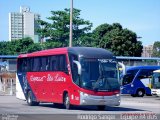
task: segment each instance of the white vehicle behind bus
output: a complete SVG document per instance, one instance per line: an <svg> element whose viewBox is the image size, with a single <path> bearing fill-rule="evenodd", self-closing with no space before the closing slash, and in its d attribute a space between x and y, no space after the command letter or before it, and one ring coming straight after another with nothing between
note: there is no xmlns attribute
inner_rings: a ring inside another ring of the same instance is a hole
<svg viewBox="0 0 160 120"><path fill-rule="evenodd" d="M158 70L153 71L152 84L152 94L155 95L160 96L160 69Z"/></svg>

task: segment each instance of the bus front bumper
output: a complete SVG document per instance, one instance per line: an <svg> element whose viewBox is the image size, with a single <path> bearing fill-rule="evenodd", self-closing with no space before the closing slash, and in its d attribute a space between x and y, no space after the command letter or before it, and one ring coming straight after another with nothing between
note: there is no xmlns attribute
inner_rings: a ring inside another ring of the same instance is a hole
<svg viewBox="0 0 160 120"><path fill-rule="evenodd" d="M80 95L80 105L99 105L114 106L119 106L120 104L120 94L118 94L111 96L99 96L91 95L81 92Z"/></svg>

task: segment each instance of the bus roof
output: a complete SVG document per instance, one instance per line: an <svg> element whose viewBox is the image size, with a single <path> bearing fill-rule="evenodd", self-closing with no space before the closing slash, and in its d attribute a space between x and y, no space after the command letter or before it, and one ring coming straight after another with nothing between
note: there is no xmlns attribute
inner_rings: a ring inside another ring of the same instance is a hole
<svg viewBox="0 0 160 120"><path fill-rule="evenodd" d="M160 66L133 66L135 67L131 67L126 70L128 71L129 70L142 69L160 69Z"/></svg>
<svg viewBox="0 0 160 120"><path fill-rule="evenodd" d="M85 47L70 47L72 48L68 48L68 52L73 53L80 56L80 57L91 58L106 58L111 59L116 58L112 56L114 55L109 51L101 48Z"/></svg>
<svg viewBox="0 0 160 120"><path fill-rule="evenodd" d="M60 54L61 53L62 54L67 53L67 49L65 48L53 48L55 49L51 49L39 51L31 53L26 54L22 54L18 56L18 58L29 57L42 56L44 56L56 54Z"/></svg>
<svg viewBox="0 0 160 120"><path fill-rule="evenodd" d="M82 57L89 58L106 58L111 59L116 58L112 56L114 55L109 51L101 48L85 47L68 47L64 48L59 48L44 50L31 53L25 54L18 55L20 56L18 58L28 57L41 56L51 55L58 54L64 54L68 52L71 53L78 55Z"/></svg>

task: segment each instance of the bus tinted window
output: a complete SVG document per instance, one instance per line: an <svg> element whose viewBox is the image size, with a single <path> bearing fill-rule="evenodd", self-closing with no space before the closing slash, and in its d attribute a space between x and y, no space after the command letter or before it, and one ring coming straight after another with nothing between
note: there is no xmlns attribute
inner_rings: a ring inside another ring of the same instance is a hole
<svg viewBox="0 0 160 120"><path fill-rule="evenodd" d="M62 55L58 56L59 58L58 57L59 61L59 65L58 70L63 71L67 71L67 67L66 56L65 55Z"/></svg>
<svg viewBox="0 0 160 120"><path fill-rule="evenodd" d="M33 58L33 60L32 71L40 71L41 65L40 58L38 57L37 57Z"/></svg>
<svg viewBox="0 0 160 120"><path fill-rule="evenodd" d="M41 71L48 71L49 69L49 61L47 56L43 57L41 57Z"/></svg>
<svg viewBox="0 0 160 120"><path fill-rule="evenodd" d="M26 72L27 70L27 59L25 58L21 59L19 59L18 62L18 72Z"/></svg>
<svg viewBox="0 0 160 120"><path fill-rule="evenodd" d="M125 75L124 75L123 79L123 83L121 84L125 85L129 84L133 81L134 77L134 75L132 74L127 74Z"/></svg>
<svg viewBox="0 0 160 120"><path fill-rule="evenodd" d="M145 70L141 70L139 75L138 78L142 79L151 77L153 70L147 70L143 69Z"/></svg>
<svg viewBox="0 0 160 120"><path fill-rule="evenodd" d="M58 69L58 57L56 56L50 56L50 64L49 68L50 66L49 70L52 71L57 71Z"/></svg>
<svg viewBox="0 0 160 120"><path fill-rule="evenodd" d="M30 71L30 72L49 71L62 71L67 73L68 69L67 70L67 65L66 56L64 55L56 55L58 56L54 55L56 56L49 56L37 57L27 58L19 59L18 62L18 71L21 72L25 72Z"/></svg>
<svg viewBox="0 0 160 120"><path fill-rule="evenodd" d="M138 71L138 69L134 69L136 70L129 70L128 69L127 74L137 75L136 74Z"/></svg>

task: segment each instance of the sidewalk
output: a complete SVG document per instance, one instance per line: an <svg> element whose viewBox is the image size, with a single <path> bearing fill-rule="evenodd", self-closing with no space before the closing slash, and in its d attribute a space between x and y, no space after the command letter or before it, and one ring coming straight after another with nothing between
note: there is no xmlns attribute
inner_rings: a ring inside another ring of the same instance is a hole
<svg viewBox="0 0 160 120"><path fill-rule="evenodd" d="M14 91L11 95L10 91L4 92L5 91L0 91L0 96L15 96L15 92Z"/></svg>

